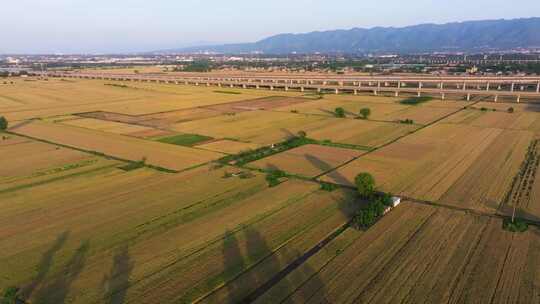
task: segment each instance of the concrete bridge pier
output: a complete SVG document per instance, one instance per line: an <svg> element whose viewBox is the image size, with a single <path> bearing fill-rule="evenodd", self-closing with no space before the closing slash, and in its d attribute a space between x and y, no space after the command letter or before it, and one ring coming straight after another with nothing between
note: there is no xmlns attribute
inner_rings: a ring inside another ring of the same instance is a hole
<svg viewBox="0 0 540 304"><path fill-rule="evenodd" d="M487 82L486 87L486 91L489 91L490 89L491 83L489 82Z"/></svg>
<svg viewBox="0 0 540 304"><path fill-rule="evenodd" d="M497 102L498 100L498 95L495 95L494 100L494 102Z"/></svg>
<svg viewBox="0 0 540 304"><path fill-rule="evenodd" d="M441 93L441 100L445 100L445 93Z"/></svg>
<svg viewBox="0 0 540 304"><path fill-rule="evenodd" d="M339 89L336 88L335 90L335 94L338 95L339 93Z"/></svg>
<svg viewBox="0 0 540 304"><path fill-rule="evenodd" d="M287 86L285 86L284 89L285 91L289 91L289 87Z"/></svg>
<svg viewBox="0 0 540 304"><path fill-rule="evenodd" d="M318 88L317 89L318 94L319 93L323 92L322 91L320 87Z"/></svg>
<svg viewBox="0 0 540 304"><path fill-rule="evenodd" d="M302 85L302 87L300 87L300 91L303 92L305 91L305 89Z"/></svg>
<svg viewBox="0 0 540 304"><path fill-rule="evenodd" d="M353 94L356 95L358 95L358 90L355 89Z"/></svg>
<svg viewBox="0 0 540 304"><path fill-rule="evenodd" d="M273 91L274 90L274 86L270 86L270 90Z"/></svg>
<svg viewBox="0 0 540 304"><path fill-rule="evenodd" d="M515 83L512 83L511 86L511 92L514 92L515 88Z"/></svg>
<svg viewBox="0 0 540 304"><path fill-rule="evenodd" d="M376 96L378 96L378 91L377 90L373 90L373 94Z"/></svg>
<svg viewBox="0 0 540 304"><path fill-rule="evenodd" d="M518 95L517 98L517 103L520 103L521 97L521 95Z"/></svg>
<svg viewBox="0 0 540 304"><path fill-rule="evenodd" d="M421 97L421 91L418 91L417 93L417 97Z"/></svg>
<svg viewBox="0 0 540 304"><path fill-rule="evenodd" d="M536 89L536 93L540 93L540 82L538 82Z"/></svg>
<svg viewBox="0 0 540 304"><path fill-rule="evenodd" d="M245 85L244 83L242 86L243 89L246 89L247 87L246 83Z"/></svg>
<svg viewBox="0 0 540 304"><path fill-rule="evenodd" d="M395 91L395 97L399 97L399 91Z"/></svg>
<svg viewBox="0 0 540 304"><path fill-rule="evenodd" d="M464 81L462 89L464 91L468 90L467 89L467 85Z"/></svg>
<svg viewBox="0 0 540 304"><path fill-rule="evenodd" d="M467 95L467 101L470 101L471 99L471 95L469 92Z"/></svg>

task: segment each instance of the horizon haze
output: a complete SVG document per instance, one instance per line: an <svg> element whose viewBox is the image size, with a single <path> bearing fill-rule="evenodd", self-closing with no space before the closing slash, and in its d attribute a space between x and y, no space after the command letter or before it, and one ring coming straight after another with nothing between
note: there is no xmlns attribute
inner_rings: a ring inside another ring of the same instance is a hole
<svg viewBox="0 0 540 304"><path fill-rule="evenodd" d="M302 1L288 2L280 0L269 3L256 3L240 0L224 3L217 1L183 1L161 0L150 3L140 0L107 2L103 0L83 1L52 0L45 3L35 0L23 0L16 3L4 4L3 8L6 13L0 21L0 27L11 29L0 32L0 39L5 42L0 45L0 54L19 54L86 53L90 54L109 53L134 53L215 44L255 42L277 34L288 33L301 33L342 29L384 27L399 27L429 23L440 24L467 21L524 18L532 17L531 12L540 11L540 1L521 0L519 5L500 0L492 1L479 0L473 2L460 0L449 3L438 3L422 0L413 0L404 8L399 0L387 0L374 3L360 3L350 0L341 1L339 5L322 1ZM401 12L396 16L395 10L398 6Z"/></svg>

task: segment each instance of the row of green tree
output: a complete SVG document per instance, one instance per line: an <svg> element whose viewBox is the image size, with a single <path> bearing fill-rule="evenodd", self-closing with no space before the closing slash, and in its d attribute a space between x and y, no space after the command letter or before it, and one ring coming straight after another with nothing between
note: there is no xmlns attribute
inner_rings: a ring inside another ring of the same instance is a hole
<svg viewBox="0 0 540 304"><path fill-rule="evenodd" d="M363 108L359 110L359 113L357 118L364 119L368 119L371 114L371 109L369 108ZM339 118L343 118L346 116L346 112L344 108L340 107L339 107L334 110L334 115Z"/></svg>

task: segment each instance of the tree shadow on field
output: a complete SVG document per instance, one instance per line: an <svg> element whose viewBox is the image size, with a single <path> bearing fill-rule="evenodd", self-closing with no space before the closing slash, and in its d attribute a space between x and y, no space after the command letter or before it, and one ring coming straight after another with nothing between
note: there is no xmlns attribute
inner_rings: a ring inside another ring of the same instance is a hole
<svg viewBox="0 0 540 304"><path fill-rule="evenodd" d="M286 139L288 140L296 137L296 134L293 133L287 129L283 128L280 128L280 131L286 135Z"/></svg>
<svg viewBox="0 0 540 304"><path fill-rule="evenodd" d="M328 109L318 108L320 109L316 109L319 111L334 117L336 116L336 113L334 111L326 110Z"/></svg>
<svg viewBox="0 0 540 304"><path fill-rule="evenodd" d="M264 238L258 231L251 227L246 227L244 231L246 254L243 255L236 235L229 233L224 240L224 244L223 253L226 278L228 281L225 286L227 294L227 298L226 303L251 303L263 294L274 282L271 281L275 275L279 273L280 269L280 264L278 258L272 254L272 249Z"/></svg>
<svg viewBox="0 0 540 304"><path fill-rule="evenodd" d="M352 186L351 182L337 170L333 170L334 166L312 155L306 155L306 159L313 165L319 169L323 174L330 178L330 182L335 184L347 186ZM356 193L352 190L344 192L345 197L338 202L340 211L349 217L353 215L354 211L354 206L357 199Z"/></svg>
<svg viewBox="0 0 540 304"><path fill-rule="evenodd" d="M84 266L89 246L89 241L83 241L75 253L59 273L52 278L41 288L37 292L35 298L36 300L32 303L41 303L45 304L54 303L64 303L73 282L78 277Z"/></svg>
<svg viewBox="0 0 540 304"><path fill-rule="evenodd" d="M234 278L235 274L243 270L245 266L245 262L242 256L238 241L234 233L227 231L223 240L223 249L222 247L223 259L224 271L225 275L224 280L231 280ZM236 295L240 293L242 286L239 286L233 282L227 282L225 286L228 297L227 303L235 303L235 299Z"/></svg>
<svg viewBox="0 0 540 304"><path fill-rule="evenodd" d="M129 254L129 250L127 245L123 245L118 250L113 258L113 264L109 274L104 277L103 282L105 293L104 302L112 304L121 304L125 302L126 293L129 286L129 278L134 266L134 265Z"/></svg>
<svg viewBox="0 0 540 304"><path fill-rule="evenodd" d="M53 262L53 258L56 253L60 250L68 238L69 236L69 231L65 231L59 235L55 241L49 249L43 254L39 263L37 266L37 275L28 286L24 287L21 293L23 298L29 298L38 286L42 284L45 278L49 272L51 268Z"/></svg>
<svg viewBox="0 0 540 304"><path fill-rule="evenodd" d="M352 184L347 177L343 176L338 170L331 170L336 167L322 160L315 156L311 155L306 155L306 159L313 165L320 170L322 175L323 174L330 178L333 183L346 186L352 186Z"/></svg>
<svg viewBox="0 0 540 304"><path fill-rule="evenodd" d="M306 303L312 300L317 300L314 302L327 302L326 297L326 289L324 281L321 279L319 271L315 269L310 265L306 263L298 270L303 274L301 274L302 278L306 278L302 285L290 295L302 303Z"/></svg>

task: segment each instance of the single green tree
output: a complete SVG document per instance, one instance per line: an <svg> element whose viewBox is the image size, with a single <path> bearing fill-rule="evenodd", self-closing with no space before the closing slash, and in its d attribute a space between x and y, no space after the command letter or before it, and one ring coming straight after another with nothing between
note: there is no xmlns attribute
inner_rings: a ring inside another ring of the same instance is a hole
<svg viewBox="0 0 540 304"><path fill-rule="evenodd" d="M0 130L6 130L8 127L8 122L6 118L2 116L0 118Z"/></svg>
<svg viewBox="0 0 540 304"><path fill-rule="evenodd" d="M360 109L359 113L362 119L368 119L371 114L371 112L370 108L364 108Z"/></svg>
<svg viewBox="0 0 540 304"><path fill-rule="evenodd" d="M375 189L375 181L372 175L368 173L362 173L358 175L357 175L355 179L355 184L357 188L357 190L360 196L365 199L371 198L373 196Z"/></svg>
<svg viewBox="0 0 540 304"><path fill-rule="evenodd" d="M336 117L342 118L345 117L345 110L341 107L339 107L335 109L335 113Z"/></svg>

